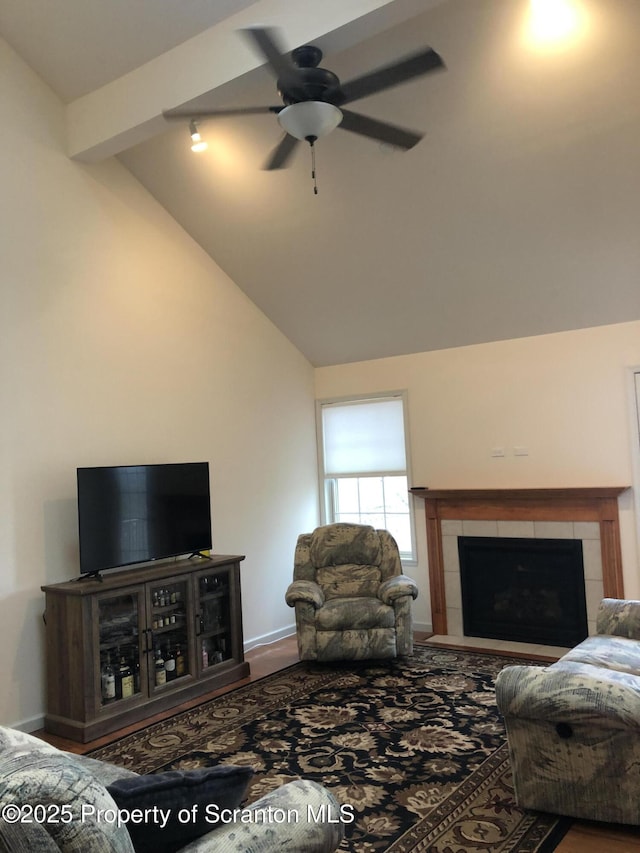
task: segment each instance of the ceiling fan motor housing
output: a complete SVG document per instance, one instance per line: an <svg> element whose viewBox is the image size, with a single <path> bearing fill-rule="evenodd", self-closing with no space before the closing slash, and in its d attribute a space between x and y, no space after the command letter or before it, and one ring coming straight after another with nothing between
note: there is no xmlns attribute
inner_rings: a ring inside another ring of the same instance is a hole
<svg viewBox="0 0 640 853"><path fill-rule="evenodd" d="M312 45L305 45L294 50L291 55L296 67L295 82L279 78L277 84L279 93L285 105L289 105L306 101L326 101L334 104L337 100L332 97L327 97L327 93L338 94L340 81L336 74L328 70L318 67L323 55L320 49Z"/></svg>

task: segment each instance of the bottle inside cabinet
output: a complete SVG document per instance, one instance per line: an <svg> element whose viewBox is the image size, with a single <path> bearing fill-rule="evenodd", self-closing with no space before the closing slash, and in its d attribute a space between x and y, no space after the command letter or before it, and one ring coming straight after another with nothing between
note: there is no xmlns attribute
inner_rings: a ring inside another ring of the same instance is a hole
<svg viewBox="0 0 640 853"><path fill-rule="evenodd" d="M188 589L188 580L181 580L150 588L154 659L154 688L161 688L190 674L189 653L189 640L187 619Z"/></svg>
<svg viewBox="0 0 640 853"><path fill-rule="evenodd" d="M215 573L201 575L198 582L200 620L201 666L203 670L232 658L230 580L229 571L220 571Z"/></svg>
<svg viewBox="0 0 640 853"><path fill-rule="evenodd" d="M105 705L129 698L140 692L139 611L138 594L130 593L101 599L98 603L98 627L100 664L101 704Z"/></svg>

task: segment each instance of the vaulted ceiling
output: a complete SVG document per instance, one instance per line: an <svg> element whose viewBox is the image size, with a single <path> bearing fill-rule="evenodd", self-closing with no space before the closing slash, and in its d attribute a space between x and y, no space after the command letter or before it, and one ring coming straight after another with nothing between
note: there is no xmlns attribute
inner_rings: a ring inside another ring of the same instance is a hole
<svg viewBox="0 0 640 853"><path fill-rule="evenodd" d="M529 0L144 0L4 0L0 6L0 33L67 103L70 156L87 163L115 155L314 365L326 365L640 319L640 49L640 3L636 0L554 0L574 7L576 30L551 42L533 34ZM357 111L426 133L418 145L406 153L339 129L315 144L318 194L314 196L309 147L299 144L291 169L268 172L261 168L282 132L273 114L218 118L200 124L209 149L193 155L186 124L166 123L161 110L186 104L222 107L278 103L273 76L237 29L258 24L278 27L287 50L311 42L324 50L322 65L347 80L429 44L442 56L448 68L353 103Z"/></svg>

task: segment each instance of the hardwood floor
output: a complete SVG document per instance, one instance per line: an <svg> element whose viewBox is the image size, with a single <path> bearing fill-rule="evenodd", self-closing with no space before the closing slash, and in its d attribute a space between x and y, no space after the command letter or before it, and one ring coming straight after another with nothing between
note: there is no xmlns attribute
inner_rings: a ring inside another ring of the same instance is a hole
<svg viewBox="0 0 640 853"><path fill-rule="evenodd" d="M637 853L640 849L640 828L632 827L617 827L612 825L598 824L589 824L582 822L576 822L556 849L554 853L609 853Z"/></svg>
<svg viewBox="0 0 640 853"><path fill-rule="evenodd" d="M173 716L176 712L187 709L231 690L243 684L249 683L293 664L298 660L297 646L295 637L290 637L280 641L253 649L245 655L250 664L251 672L249 677L229 687L223 688L173 709L89 743L81 744L48 734L43 731L35 733L46 741L62 749L77 753L84 753L115 740L127 734L141 729L153 722ZM640 827L619 826L576 821L560 844L554 853L606 853L640 853ZM428 635L418 634L415 639L427 639Z"/></svg>

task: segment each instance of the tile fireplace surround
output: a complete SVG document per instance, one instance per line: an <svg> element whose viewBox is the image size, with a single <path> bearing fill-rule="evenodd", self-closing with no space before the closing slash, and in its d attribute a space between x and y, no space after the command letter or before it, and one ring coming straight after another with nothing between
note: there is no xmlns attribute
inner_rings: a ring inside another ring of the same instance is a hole
<svg viewBox="0 0 640 853"><path fill-rule="evenodd" d="M438 635L463 635L459 564L457 542L458 536L473 536L580 539L583 546L588 625L590 634L594 633L596 609L602 597L624 598L618 511L618 496L629 487L595 487L589 488L517 489L411 489L411 493L425 501L432 625L433 632Z"/></svg>

